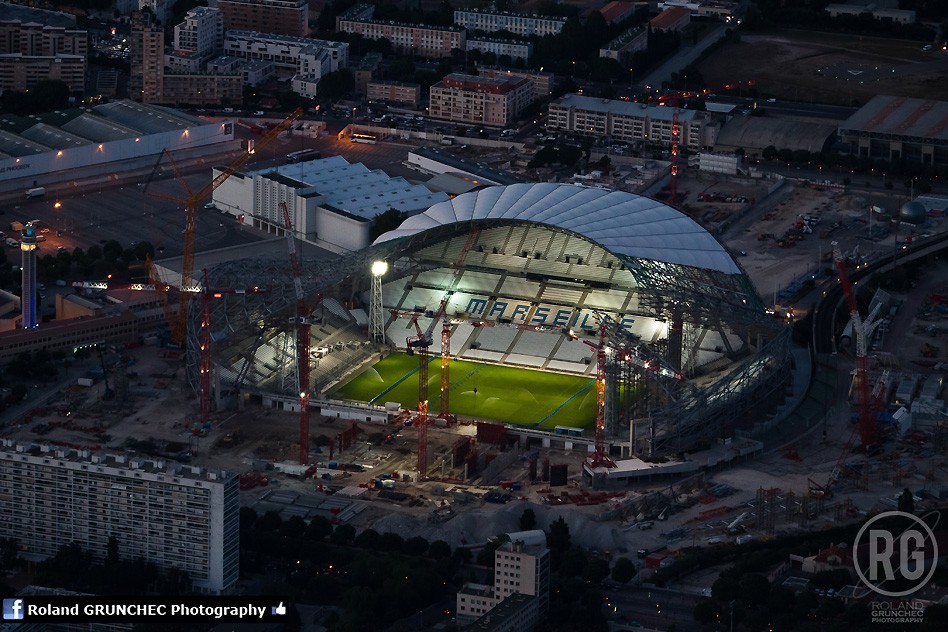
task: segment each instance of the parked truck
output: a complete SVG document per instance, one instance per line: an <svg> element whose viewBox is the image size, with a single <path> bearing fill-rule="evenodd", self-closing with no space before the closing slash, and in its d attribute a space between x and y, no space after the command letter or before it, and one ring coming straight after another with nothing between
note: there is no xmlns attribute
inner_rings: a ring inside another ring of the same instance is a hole
<svg viewBox="0 0 948 632"><path fill-rule="evenodd" d="M34 187L26 190L25 194L27 199L32 198L41 197L45 195L46 191L45 187Z"/></svg>

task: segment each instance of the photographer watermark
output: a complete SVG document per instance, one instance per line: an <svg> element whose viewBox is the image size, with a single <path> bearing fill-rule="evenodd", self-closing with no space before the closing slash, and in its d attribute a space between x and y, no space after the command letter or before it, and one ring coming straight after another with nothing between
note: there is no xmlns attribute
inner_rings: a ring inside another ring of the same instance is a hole
<svg viewBox="0 0 948 632"><path fill-rule="evenodd" d="M853 560L857 576L868 589L889 599L885 601L875 601L870 604L872 620L879 623L918 623L922 621L924 605L916 600L904 600L900 598L915 594L929 582L935 571L938 559L938 547L933 527L938 524L939 514L933 512L921 518L907 512L891 511L877 515L866 522L856 535L853 550Z"/></svg>

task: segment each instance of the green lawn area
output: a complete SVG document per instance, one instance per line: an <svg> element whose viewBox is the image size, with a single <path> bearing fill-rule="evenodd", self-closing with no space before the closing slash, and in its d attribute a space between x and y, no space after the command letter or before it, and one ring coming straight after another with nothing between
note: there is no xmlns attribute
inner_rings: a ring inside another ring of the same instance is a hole
<svg viewBox="0 0 948 632"><path fill-rule="evenodd" d="M540 428L551 429L556 425L590 428L594 426L596 407L595 381L589 378L460 360L451 360L451 413L461 416L500 421L530 426L543 422ZM352 379L333 393L333 397L382 404L389 401L396 401L412 409L417 407L417 357L399 353L388 356ZM429 366L429 411L439 411L440 356L431 359Z"/></svg>

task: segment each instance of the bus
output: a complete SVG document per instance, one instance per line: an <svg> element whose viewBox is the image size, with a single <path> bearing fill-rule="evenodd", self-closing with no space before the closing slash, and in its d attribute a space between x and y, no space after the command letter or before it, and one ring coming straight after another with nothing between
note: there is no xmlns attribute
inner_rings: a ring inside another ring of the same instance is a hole
<svg viewBox="0 0 948 632"><path fill-rule="evenodd" d="M376 144L377 140L377 136L361 133L353 133L351 137L351 142L355 143L370 144Z"/></svg>
<svg viewBox="0 0 948 632"><path fill-rule="evenodd" d="M314 149L304 149L306 150L295 151L287 154L287 159L289 162L296 163L311 160L321 159L321 152Z"/></svg>

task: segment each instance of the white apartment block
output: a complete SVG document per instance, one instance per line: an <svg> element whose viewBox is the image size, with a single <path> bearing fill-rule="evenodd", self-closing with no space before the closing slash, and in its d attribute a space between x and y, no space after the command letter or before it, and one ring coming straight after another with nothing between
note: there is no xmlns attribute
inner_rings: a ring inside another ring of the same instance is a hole
<svg viewBox="0 0 948 632"><path fill-rule="evenodd" d="M597 137L609 137L615 141L639 141L654 145L671 146L673 107L653 106L640 103L596 98L569 93L551 103L548 112L547 128L551 130L562 130ZM695 151L713 146L717 136L718 126L706 113L681 109L679 113L679 146Z"/></svg>
<svg viewBox="0 0 948 632"><path fill-rule="evenodd" d="M219 10L206 7L197 7L188 11L183 22L174 27L174 51L176 55L194 57L200 60L205 60L211 57L221 49L223 44L223 17Z"/></svg>
<svg viewBox="0 0 948 632"><path fill-rule="evenodd" d="M452 49L465 50L465 32L457 27L421 25L356 18L341 17L337 19L337 30L344 32L358 34L369 39L385 38L390 41L396 52L413 52L426 58L440 58L450 56Z"/></svg>
<svg viewBox="0 0 948 632"><path fill-rule="evenodd" d="M491 66L485 66L477 65L478 76L486 78L507 77L525 78L529 80L533 87L532 101L548 98L552 93L554 81L554 77L553 73L533 71L535 70L515 69Z"/></svg>
<svg viewBox="0 0 948 632"><path fill-rule="evenodd" d="M525 108L533 101L533 86L529 79L516 77L504 77L490 78L452 73L430 88L429 115L433 118L457 122L502 127L507 125Z"/></svg>
<svg viewBox="0 0 948 632"><path fill-rule="evenodd" d="M483 11L475 9L460 9L454 11L454 23L459 26L471 31L493 32L503 30L522 36L536 35L541 36L560 33L566 21L565 18L549 16Z"/></svg>
<svg viewBox="0 0 948 632"><path fill-rule="evenodd" d="M457 621L460 626L470 623L481 617L513 593L537 597L537 616L542 619L549 607L550 591L550 553L546 545L546 535L540 529L506 534L500 537L504 541L495 552L494 565L494 585L466 584L457 594Z"/></svg>
<svg viewBox="0 0 948 632"><path fill-rule="evenodd" d="M467 42L467 51L477 50L494 53L498 58L503 55L507 55L512 59L521 59L526 62L532 57L533 51L533 44L530 42L523 42L515 40L499 39L469 39Z"/></svg>
<svg viewBox="0 0 948 632"><path fill-rule="evenodd" d="M96 558L105 558L110 536L117 538L121 558L140 557L164 570L174 567L188 573L196 589L210 593L224 592L237 581L239 569L239 491L238 474L130 456L66 449L54 446L18 443L5 438L0 444L0 537L14 538L23 551L51 557L62 546L75 541Z"/></svg>
<svg viewBox="0 0 948 632"><path fill-rule="evenodd" d="M262 60L272 62L277 72L283 70L284 74L321 77L348 66L348 43L336 42L291 36L260 33L252 31L231 30L226 33L224 44L224 54L252 60Z"/></svg>

